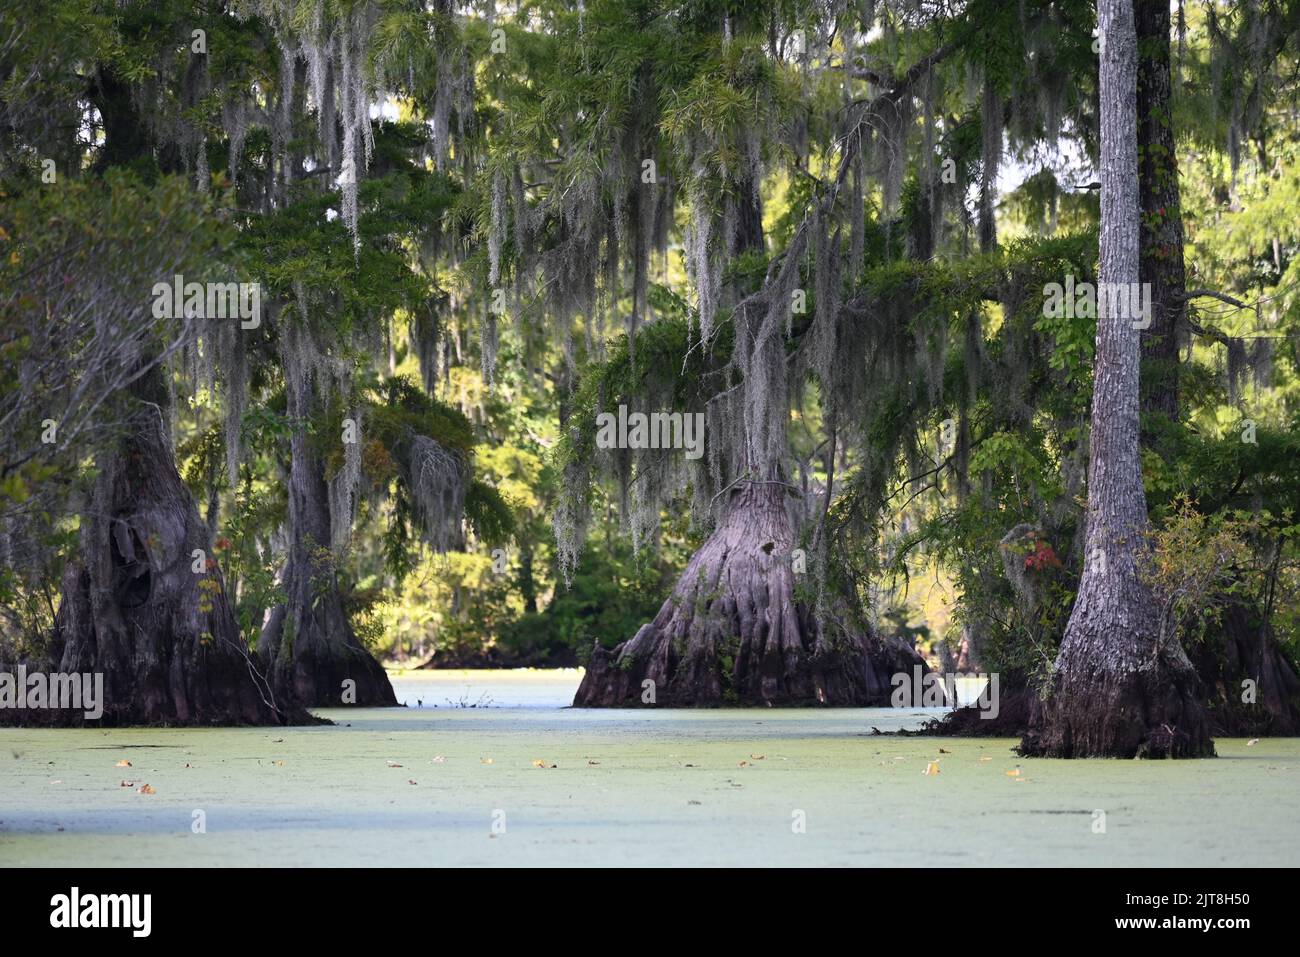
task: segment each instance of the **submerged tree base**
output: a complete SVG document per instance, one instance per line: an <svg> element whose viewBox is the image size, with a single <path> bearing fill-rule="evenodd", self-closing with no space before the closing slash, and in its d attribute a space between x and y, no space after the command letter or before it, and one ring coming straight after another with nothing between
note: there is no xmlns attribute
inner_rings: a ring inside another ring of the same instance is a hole
<svg viewBox="0 0 1300 957"><path fill-rule="evenodd" d="M796 597L797 574L792 561L792 536L783 483L754 483L737 492L727 517L693 557L655 619L640 628L635 637L608 651L597 644L573 703L576 707L708 706L863 706L888 704L893 676L924 664L919 654L900 638L885 639L849 625L825 628Z"/></svg>
<svg viewBox="0 0 1300 957"><path fill-rule="evenodd" d="M0 723L58 726L186 725L203 726L306 724L316 721L291 695L276 696L235 625L219 568L208 558L209 534L176 468L160 409L166 398L161 376L155 368L132 387L145 400L135 409L121 448L103 456L81 529L82 561L67 567L61 601L49 639L24 662L28 674L40 673L66 687L81 686L80 707L58 708L47 701L36 707L0 709ZM86 700L87 690L98 700L94 709Z"/></svg>
<svg viewBox="0 0 1300 957"><path fill-rule="evenodd" d="M336 591L318 593L312 603L295 605L301 612L291 616L283 605L274 609L262 636L260 647L265 649L272 686L281 694L289 695L314 707L360 706L365 707L396 707L398 703L390 681L383 667L361 643L347 623Z"/></svg>
<svg viewBox="0 0 1300 957"><path fill-rule="evenodd" d="M1199 692L1199 679L1178 646L1132 667L1108 667L1110 661L1098 661L1093 667L1059 671L1050 683L1046 698L1032 700L1029 730L1018 751L1025 756L1072 758L1101 757L1134 758L1199 758L1216 756L1209 725Z"/></svg>

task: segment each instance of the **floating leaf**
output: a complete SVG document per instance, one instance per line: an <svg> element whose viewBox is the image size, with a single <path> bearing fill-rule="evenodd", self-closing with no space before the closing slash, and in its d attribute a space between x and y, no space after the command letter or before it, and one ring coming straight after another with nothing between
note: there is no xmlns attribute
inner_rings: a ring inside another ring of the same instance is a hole
<svg viewBox="0 0 1300 957"><path fill-rule="evenodd" d="M118 767L132 767L131 761L123 759L118 761L115 766Z"/></svg>
<svg viewBox="0 0 1300 957"><path fill-rule="evenodd" d="M940 770L938 761L930 761L921 774L928 776L932 776L940 774Z"/></svg>
<svg viewBox="0 0 1300 957"><path fill-rule="evenodd" d="M493 764L493 758L481 758L481 763L487 765Z"/></svg>
<svg viewBox="0 0 1300 957"><path fill-rule="evenodd" d="M553 769L557 767L557 765L541 759L532 761L533 767L545 768L549 768Z"/></svg>
<svg viewBox="0 0 1300 957"><path fill-rule="evenodd" d="M1021 770L1018 768L1006 771L1006 775L1010 777L1021 777Z"/></svg>
<svg viewBox="0 0 1300 957"><path fill-rule="evenodd" d="M391 760L388 760L386 763L389 768L400 768L404 766L401 764Z"/></svg>
<svg viewBox="0 0 1300 957"><path fill-rule="evenodd" d="M444 763L446 759L444 755L437 755L432 758L432 763Z"/></svg>
<svg viewBox="0 0 1300 957"><path fill-rule="evenodd" d="M1258 738L1254 738L1246 742L1246 746L1249 747L1256 745L1260 739Z"/></svg>
<svg viewBox="0 0 1300 957"><path fill-rule="evenodd" d="M152 795L156 793L155 789L150 784L146 783L139 788L137 793L148 795Z"/></svg>

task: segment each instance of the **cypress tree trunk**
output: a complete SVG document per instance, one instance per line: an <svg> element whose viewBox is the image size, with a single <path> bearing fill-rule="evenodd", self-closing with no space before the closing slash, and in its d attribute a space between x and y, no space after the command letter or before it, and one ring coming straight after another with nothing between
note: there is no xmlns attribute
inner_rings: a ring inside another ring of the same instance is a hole
<svg viewBox="0 0 1300 957"><path fill-rule="evenodd" d="M794 539L782 483L746 482L734 496L727 517L691 559L673 591L653 621L641 627L633 638L610 651L596 646L573 705L581 707L764 705L868 706L888 704L893 675L924 664L919 654L899 639L885 639L846 627L833 636L818 626L809 608L796 598L797 577L791 558Z"/></svg>
<svg viewBox="0 0 1300 957"><path fill-rule="evenodd" d="M274 695L240 636L226 598L220 570L206 558L213 553L208 530L177 471L165 421L167 391L162 372L156 366L130 386L129 413L121 442L98 459L99 473L82 515L82 560L67 567L64 590L45 660L28 663L29 670L103 675L103 713L101 720L86 722L83 709L41 711L0 709L0 721L62 725L264 725L314 720L285 695Z"/></svg>
<svg viewBox="0 0 1300 957"><path fill-rule="evenodd" d="M1158 0L1135 0L1135 21L1138 44L1138 79L1137 92L1140 196L1142 215L1140 271L1142 281L1151 284L1151 327L1141 334L1141 403L1143 448L1162 452L1161 425L1180 421L1178 333L1186 318L1184 243L1179 181L1171 103L1171 18L1169 4ZM1300 688L1294 670L1269 626L1246 624L1253 616L1234 601L1226 599L1222 649L1195 655L1196 670L1207 690L1216 733L1293 733L1300 724L1300 710L1295 699ZM1260 694L1254 706L1241 705L1241 680L1250 678L1258 683Z"/></svg>
<svg viewBox="0 0 1300 957"><path fill-rule="evenodd" d="M99 451L98 474L82 513L80 560L68 566L50 640L40 660L26 662L29 671L103 675L103 714L96 725L264 725L315 721L290 695L275 695L239 633L227 601L220 569L206 559L213 553L208 529L177 471L166 420L169 395L163 369L153 365L126 389L123 437L113 447ZM148 154L152 144L127 85L109 68L99 67L87 93L102 115L105 137L94 172L131 163ZM85 724L85 710L20 710L0 708L0 723Z"/></svg>
<svg viewBox="0 0 1300 957"><path fill-rule="evenodd" d="M1137 107L1139 154L1139 190L1142 215L1140 266L1141 281L1151 285L1151 325L1141 336L1141 411L1144 419L1143 440L1147 447L1155 446L1160 420L1177 423L1179 416L1179 379L1178 330L1186 315L1184 241L1171 103L1171 23L1169 3L1158 0L1135 0L1135 19L1138 47Z"/></svg>
<svg viewBox="0 0 1300 957"><path fill-rule="evenodd" d="M1131 319L1106 301L1098 321L1088 480L1088 515L1084 573L1044 701L1036 703L1022 748L1025 754L1067 757L1103 756L1196 757L1214 754L1197 676L1176 638L1159 641L1158 609L1138 574L1147 516L1139 456L1139 341ZM1136 103L1137 49L1132 0L1100 0L1101 57L1101 282L1127 286L1139 280L1139 213Z"/></svg>
<svg viewBox="0 0 1300 957"><path fill-rule="evenodd" d="M292 434L288 494L289 550L282 578L287 597L286 604L273 609L258 645L268 662L273 686L278 693L291 694L309 705L338 707L342 705L397 706L396 698L385 670L358 640L345 611L330 550L330 510L323 463L304 428L298 426ZM309 421L315 408L314 391L310 376L286 350L285 367L288 416L299 424Z"/></svg>

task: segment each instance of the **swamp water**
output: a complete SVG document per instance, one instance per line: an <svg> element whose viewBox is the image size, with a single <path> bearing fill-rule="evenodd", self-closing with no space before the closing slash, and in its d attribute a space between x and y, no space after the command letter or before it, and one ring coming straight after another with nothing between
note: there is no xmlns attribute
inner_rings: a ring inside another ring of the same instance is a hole
<svg viewBox="0 0 1300 957"><path fill-rule="evenodd" d="M581 673L563 671L421 672L393 676L404 709L322 710L335 726L279 729L0 730L0 865L139 866L162 865L886 865L1294 865L1300 857L1300 739L1218 740L1219 759L1189 762L1026 760L1013 755L1013 739L895 738L871 733L916 726L938 712L918 709L567 710Z"/></svg>

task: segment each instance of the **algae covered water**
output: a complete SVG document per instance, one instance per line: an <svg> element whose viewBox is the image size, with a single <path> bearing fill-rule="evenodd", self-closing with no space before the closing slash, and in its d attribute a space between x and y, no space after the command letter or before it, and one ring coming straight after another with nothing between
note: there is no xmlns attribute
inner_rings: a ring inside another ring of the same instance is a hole
<svg viewBox="0 0 1300 957"><path fill-rule="evenodd" d="M1300 860L1300 739L1218 740L1218 759L1195 761L1055 761L1018 759L1010 739L943 739L876 735L926 721L934 712L904 709L582 710L567 708L579 671L418 673L393 679L406 708L324 711L334 726L280 729L0 730L0 865L142 866L161 865L972 865L1283 865Z"/></svg>

